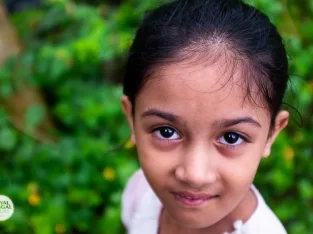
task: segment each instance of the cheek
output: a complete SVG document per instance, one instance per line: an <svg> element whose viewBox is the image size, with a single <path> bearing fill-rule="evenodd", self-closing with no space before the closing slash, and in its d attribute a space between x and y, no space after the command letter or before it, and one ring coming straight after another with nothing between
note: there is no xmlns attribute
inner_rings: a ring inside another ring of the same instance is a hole
<svg viewBox="0 0 313 234"><path fill-rule="evenodd" d="M135 131L136 143L139 160L143 166L141 167L146 167L152 170L158 168L158 171L163 172L171 169L177 158L178 154L175 149L175 147L168 147L165 142L160 143L160 140L157 140L155 136L147 130L137 125L139 128L135 127Z"/></svg>
<svg viewBox="0 0 313 234"><path fill-rule="evenodd" d="M265 146L265 140L263 139L259 139L259 143L255 143L250 145L243 153L243 154L233 160L228 160L223 163L223 173L226 175L224 176L230 179L228 180L234 180L235 184L241 182L245 184L244 182L251 183L253 180L259 166Z"/></svg>
<svg viewBox="0 0 313 234"><path fill-rule="evenodd" d="M164 152L157 150L151 142L149 134L144 134L140 136L138 135L136 136L137 142L137 151L139 160L141 167L144 172L146 177L150 184L154 189L160 186L164 186L164 185L168 184L168 181L171 176L175 167L177 159L177 153L173 152L174 151L168 152Z"/></svg>
<svg viewBox="0 0 313 234"><path fill-rule="evenodd" d="M228 194L237 194L239 196L247 191L253 182L256 173L259 165L261 156L258 152L256 155L245 155L240 157L242 158L232 161L228 161L223 163L223 165L220 169L220 175L223 181L224 185L230 193Z"/></svg>

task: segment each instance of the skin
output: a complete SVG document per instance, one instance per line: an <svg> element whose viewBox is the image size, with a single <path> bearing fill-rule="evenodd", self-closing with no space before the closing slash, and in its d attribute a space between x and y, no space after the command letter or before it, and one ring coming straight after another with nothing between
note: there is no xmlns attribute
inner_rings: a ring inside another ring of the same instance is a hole
<svg viewBox="0 0 313 234"><path fill-rule="evenodd" d="M159 234L164 234L168 233L213 234L233 231L233 222L239 219L246 221L254 211L257 205L256 199L250 188L261 159L269 156L272 144L279 133L288 123L289 115L287 111L282 111L276 116L274 129L270 132L270 114L268 110L260 105L250 102L245 99L246 94L239 84L244 78L243 71L237 68L231 79L225 66L226 62L222 60L212 65L194 64L188 67L188 60L184 63L169 64L160 68L144 86L135 99L134 115L132 115L132 105L126 95L122 97L122 108L128 120L132 133L132 140L136 144L140 163L143 171L150 185L163 204L160 220ZM217 196L198 207L187 207L175 199L172 192L185 191L196 193L205 193ZM227 140L226 133L230 133L237 139L235 143L230 144ZM172 135L164 135L165 130L172 131Z"/></svg>

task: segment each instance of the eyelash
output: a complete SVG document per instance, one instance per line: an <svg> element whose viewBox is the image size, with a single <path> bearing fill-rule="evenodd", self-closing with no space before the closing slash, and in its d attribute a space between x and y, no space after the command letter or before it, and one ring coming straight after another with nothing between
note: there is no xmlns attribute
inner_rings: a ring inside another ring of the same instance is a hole
<svg viewBox="0 0 313 234"><path fill-rule="evenodd" d="M228 131L224 133L217 139L219 139L226 136L226 134L236 134L243 142L236 145L228 144L217 142L224 147L232 149L236 149L241 146L243 145L241 144L251 143L251 142L248 138L244 136L240 133L233 131ZM180 139L168 139L157 136L156 132L161 130L170 129L180 137L181 134L174 128L169 126L161 126L153 129L151 133L152 133L159 139L157 140L165 141L169 143L172 141L176 141Z"/></svg>
<svg viewBox="0 0 313 234"><path fill-rule="evenodd" d="M243 142L237 145L225 144L218 142L219 143L224 147L227 148L232 149L236 149L240 147L244 144L251 143L251 142L248 138L237 132L233 131L228 131L224 133L223 132L223 136L222 134L218 139L219 139L227 134L234 134L238 135L239 138L242 139Z"/></svg>

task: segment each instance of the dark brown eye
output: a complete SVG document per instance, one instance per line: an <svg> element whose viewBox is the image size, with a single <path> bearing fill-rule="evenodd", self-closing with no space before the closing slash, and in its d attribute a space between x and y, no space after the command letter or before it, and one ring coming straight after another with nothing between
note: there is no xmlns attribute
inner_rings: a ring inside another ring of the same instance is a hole
<svg viewBox="0 0 313 234"><path fill-rule="evenodd" d="M232 132L227 132L227 133L223 135L223 136L219 138L219 142L223 144L230 145L237 145L241 144L244 140L242 136L236 133Z"/></svg>
<svg viewBox="0 0 313 234"><path fill-rule="evenodd" d="M224 138L227 143L231 144L235 144L238 140L240 138L238 134L232 133L228 133L224 135Z"/></svg>
<svg viewBox="0 0 313 234"><path fill-rule="evenodd" d="M154 132L159 138L164 139L174 140L179 139L179 135L178 134L173 128L167 127L160 127L156 129L155 128Z"/></svg>

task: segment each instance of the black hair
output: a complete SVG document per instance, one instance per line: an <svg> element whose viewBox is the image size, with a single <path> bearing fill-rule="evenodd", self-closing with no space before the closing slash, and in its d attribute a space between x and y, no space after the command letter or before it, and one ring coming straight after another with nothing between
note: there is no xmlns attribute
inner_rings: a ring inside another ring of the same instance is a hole
<svg viewBox="0 0 313 234"><path fill-rule="evenodd" d="M177 0L163 5L147 14L137 32L131 47L125 70L124 81L124 94L128 97L134 109L136 97L155 68L165 63L178 61L188 57L181 55L188 51L196 51L201 53L201 56L217 56L216 50L223 50L232 54L234 58L238 58L242 65L246 66L248 75L244 82L247 92L247 97L261 97L271 115L271 127L273 126L275 118L281 107L286 90L289 77L287 54L281 37L277 30L268 17L257 9L239 0ZM252 83L257 88L261 95L252 95Z"/></svg>

